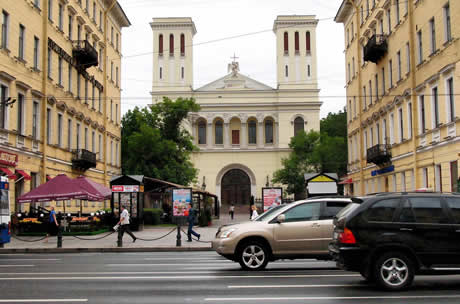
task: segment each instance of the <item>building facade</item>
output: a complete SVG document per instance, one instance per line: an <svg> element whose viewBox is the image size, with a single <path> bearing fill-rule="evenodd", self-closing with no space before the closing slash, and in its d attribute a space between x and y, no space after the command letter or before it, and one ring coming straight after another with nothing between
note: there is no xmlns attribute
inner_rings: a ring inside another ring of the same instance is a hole
<svg viewBox="0 0 460 304"><path fill-rule="evenodd" d="M290 151L288 144L295 133L301 130L319 130L319 114L321 103L318 97L315 30L318 22L314 16L278 16L274 23L273 30L276 36L277 70L277 87L273 88L241 74L239 65L235 57L228 66L226 75L200 88L193 89L193 37L196 32L195 26L191 18L154 18L151 24L154 38L154 64L152 92L153 103L161 101L164 96L174 99L181 97L193 97L202 109L197 113L192 113L185 125L193 136L195 145L200 149L192 155L193 164L199 169L199 183L207 186L206 190L216 194L223 206L227 206L232 203L239 205L247 205L251 197L260 198L262 187L270 186L274 171L282 168L281 160L289 155Z"/></svg>
<svg viewBox="0 0 460 304"><path fill-rule="evenodd" d="M459 175L458 161L460 154L460 107L458 101L460 77L460 22L458 18L460 13L460 2L450 0L435 1L419 0L402 1L397 0L344 0L334 20L344 25L346 70L347 80L348 143L349 151L347 189L350 194L360 195L376 192L401 191L411 191L422 188L428 188L435 191L458 191Z"/></svg>
<svg viewBox="0 0 460 304"><path fill-rule="evenodd" d="M120 175L120 78L121 56L121 29L130 25L129 21L117 1L111 0L5 0L0 2L1 20L0 65L0 172L10 178L12 211L22 211L25 207L15 204L16 198L62 172L70 177L84 175L97 182L108 186L111 175ZM65 203L68 211L80 209L71 201ZM57 209L64 208L62 202L57 202ZM100 208L94 202L87 207Z"/></svg>

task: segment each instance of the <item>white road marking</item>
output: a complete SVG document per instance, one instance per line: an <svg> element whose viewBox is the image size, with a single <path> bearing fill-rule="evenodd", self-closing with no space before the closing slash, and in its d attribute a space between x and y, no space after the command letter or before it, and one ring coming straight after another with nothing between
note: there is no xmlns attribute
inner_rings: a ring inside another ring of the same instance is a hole
<svg viewBox="0 0 460 304"><path fill-rule="evenodd" d="M350 284L327 284L325 285L251 285L229 285L228 288L231 289L244 289L263 288L319 288L340 287L369 287L364 285Z"/></svg>
<svg viewBox="0 0 460 304"><path fill-rule="evenodd" d="M325 300L374 300L397 299L407 300L414 299L445 299L460 298L460 295L438 295L440 296L432 295L423 295L419 296L363 296L341 297L271 297L249 298L205 298L204 301L211 301L215 302L220 301L230 302L241 301L287 301L294 300L292 301L304 300L302 301L310 300L314 301Z"/></svg>
<svg viewBox="0 0 460 304"><path fill-rule="evenodd" d="M14 259L6 258L8 259L1 259L0 261L59 261L62 259L52 258L46 258L42 259L36 258Z"/></svg>
<svg viewBox="0 0 460 304"><path fill-rule="evenodd" d="M132 272L128 271L124 272L96 272L91 272L14 272L4 273L1 275L70 275L68 274L75 275L94 275L98 274L103 275L130 274L130 275L151 274L209 274L214 272L208 271L156 271ZM282 271L276 270L272 271L266 270L260 275L273 274L283 275ZM294 275L295 271L286 270L290 275Z"/></svg>
<svg viewBox="0 0 460 304"><path fill-rule="evenodd" d="M35 267L35 265L0 265L0 267Z"/></svg>
<svg viewBox="0 0 460 304"><path fill-rule="evenodd" d="M190 265L197 266L216 266L224 264L232 264L236 262L228 260L208 260L211 262L201 263L196 263L192 264L188 263L158 263L138 264L140 263L132 264L133 263L127 264L105 264L105 266L110 267L135 267L156 266L154 267L161 266L192 266ZM269 264L270 265L298 265L325 264L320 262L316 263L308 262L310 263L292 262L274 262ZM336 268L334 264L334 267L331 263L331 268Z"/></svg>
<svg viewBox="0 0 460 304"><path fill-rule="evenodd" d="M176 257L178 258L172 257L164 257L159 258L144 258L144 260L194 260L211 261L231 261L223 258L221 259L217 258L215 259L205 258L192 258Z"/></svg>
<svg viewBox="0 0 460 304"><path fill-rule="evenodd" d="M122 277L118 276L88 276L82 277L78 276L58 277L52 276L54 277L0 277L0 281L23 280L118 280L116 281L125 280L157 280L198 279L221 279L236 278L240 279L247 278L260 278L258 279L267 278L308 278L331 277L358 277L361 275L347 274L342 275L195 275L189 276L185 275L179 276L126 276Z"/></svg>
<svg viewBox="0 0 460 304"><path fill-rule="evenodd" d="M8 300L2 299L1 298L0 303L32 303L41 302L48 303L63 302L67 303L72 302L88 302L88 299L6 299Z"/></svg>

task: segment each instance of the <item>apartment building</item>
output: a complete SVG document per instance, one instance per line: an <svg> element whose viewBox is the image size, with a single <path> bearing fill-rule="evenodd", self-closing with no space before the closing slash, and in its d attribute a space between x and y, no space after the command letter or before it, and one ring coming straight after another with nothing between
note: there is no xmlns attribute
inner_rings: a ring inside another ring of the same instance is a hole
<svg viewBox="0 0 460 304"><path fill-rule="evenodd" d="M70 177L84 175L99 183L108 185L111 176L120 174L120 135L120 103L121 29L130 25L129 20L116 0L2 0L0 4L1 20L0 65L0 173L9 177L11 186L10 193L11 210L19 211L25 207L15 204L16 198L58 174L63 173ZM65 203L67 212L79 208L71 201ZM87 208L101 208L98 204L85 202ZM57 209L63 208L63 202L58 202Z"/></svg>
<svg viewBox="0 0 460 304"><path fill-rule="evenodd" d="M460 154L459 119L460 53L460 2L451 0L430 1L426 0L343 0L334 21L344 24L349 158L348 163L347 192L356 195L378 192L399 191L410 191L422 188L428 188L435 191L459 191L459 174L458 161Z"/></svg>

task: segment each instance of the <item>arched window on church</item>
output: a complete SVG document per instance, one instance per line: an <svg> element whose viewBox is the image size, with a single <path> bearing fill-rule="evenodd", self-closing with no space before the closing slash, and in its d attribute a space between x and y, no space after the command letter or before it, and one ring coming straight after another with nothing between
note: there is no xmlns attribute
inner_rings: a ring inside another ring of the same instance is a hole
<svg viewBox="0 0 460 304"><path fill-rule="evenodd" d="M206 144L206 122L204 121L200 121L198 124L198 144L202 145Z"/></svg>
<svg viewBox="0 0 460 304"><path fill-rule="evenodd" d="M287 55L289 50L288 44L289 46L288 39L288 33L286 32L284 32L284 54Z"/></svg>
<svg viewBox="0 0 460 304"><path fill-rule="evenodd" d="M215 124L215 144L218 145L222 145L223 143L223 124L221 120L217 120Z"/></svg>
<svg viewBox="0 0 460 304"><path fill-rule="evenodd" d="M295 53L298 54L299 54L299 32L295 32Z"/></svg>
<svg viewBox="0 0 460 304"><path fill-rule="evenodd" d="M170 56L173 56L174 54L174 35L172 34L170 34L169 39L169 52Z"/></svg>
<svg viewBox="0 0 460 304"><path fill-rule="evenodd" d="M250 120L248 123L248 144L256 144L257 142L257 122L254 120Z"/></svg>
<svg viewBox="0 0 460 304"><path fill-rule="evenodd" d="M162 56L163 54L163 36L161 33L159 36L159 56Z"/></svg>
<svg viewBox="0 0 460 304"><path fill-rule="evenodd" d="M183 34L181 34L180 39L180 50L181 56L185 56L185 35Z"/></svg>
<svg viewBox="0 0 460 304"><path fill-rule="evenodd" d="M304 131L304 119L301 117L297 117L294 121L294 135L297 135L299 132Z"/></svg>
<svg viewBox="0 0 460 304"><path fill-rule="evenodd" d="M311 53L311 46L310 37L310 33L308 30L306 33L306 51L307 55L310 55Z"/></svg>
<svg viewBox="0 0 460 304"><path fill-rule="evenodd" d="M268 144L273 144L273 120L269 119L268 118L265 122L265 143Z"/></svg>

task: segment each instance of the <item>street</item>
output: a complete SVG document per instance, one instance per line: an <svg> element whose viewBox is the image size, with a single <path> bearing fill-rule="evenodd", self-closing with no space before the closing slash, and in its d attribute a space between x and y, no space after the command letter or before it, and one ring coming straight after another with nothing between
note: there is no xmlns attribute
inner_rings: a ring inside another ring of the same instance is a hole
<svg viewBox="0 0 460 304"><path fill-rule="evenodd" d="M111 253L49 254L0 254L0 286L1 294L0 303L81 303L216 303L390 303L458 303L460 299L460 276L416 277L414 284L409 291L396 293L383 292L365 283L359 274L340 271L334 267L334 263L312 260L277 261L269 264L264 272L250 272L242 271L238 264L226 260L211 251L198 252Z"/></svg>

